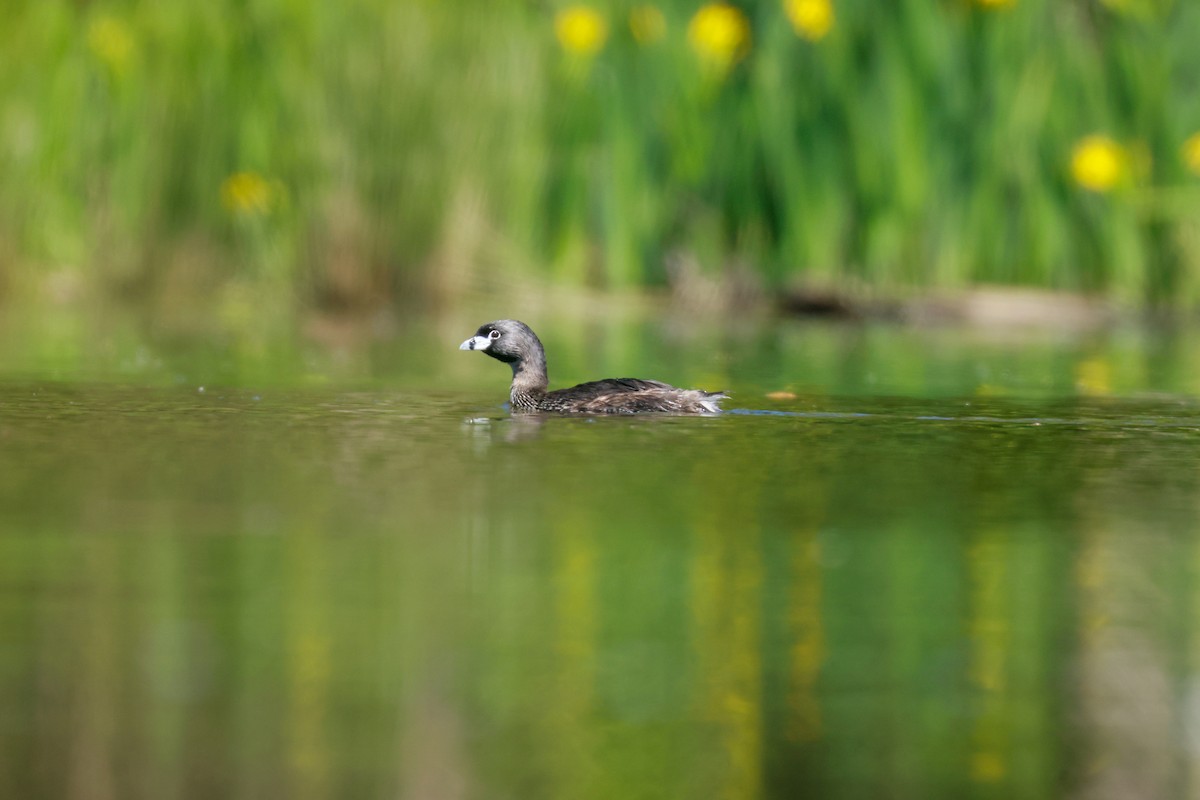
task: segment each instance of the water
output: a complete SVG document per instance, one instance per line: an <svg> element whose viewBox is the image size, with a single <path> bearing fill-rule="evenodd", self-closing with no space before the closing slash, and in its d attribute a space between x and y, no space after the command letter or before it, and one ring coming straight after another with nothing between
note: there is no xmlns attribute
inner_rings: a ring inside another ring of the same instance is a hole
<svg viewBox="0 0 1200 800"><path fill-rule="evenodd" d="M519 418L502 409L507 370L489 359L453 350L480 320L418 326L352 350L301 344L272 349L103 335L41 350L0 348L0 796L17 798L400 797L422 798L721 797L1187 797L1200 786L1200 638L1196 637L1200 426L1190 339L1133 331L1100 338L981 339L956 331L800 326L677 334L654 322L619 326L602 337L546 332L556 384L621 372L733 390L732 412L717 418Z"/></svg>

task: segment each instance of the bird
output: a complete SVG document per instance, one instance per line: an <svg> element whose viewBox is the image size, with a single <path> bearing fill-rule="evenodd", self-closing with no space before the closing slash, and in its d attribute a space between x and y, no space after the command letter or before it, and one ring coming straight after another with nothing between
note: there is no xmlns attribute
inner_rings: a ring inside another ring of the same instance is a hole
<svg viewBox="0 0 1200 800"><path fill-rule="evenodd" d="M694 389L681 389L659 381L628 378L607 379L583 383L572 387L550 391L545 353L542 343L530 327L518 320L502 319L481 325L474 335L460 345L459 350L480 351L511 366L513 375L510 391L510 404L513 411L607 414L671 413L682 414L716 414L721 412L719 403L728 396L725 392L710 392Z"/></svg>

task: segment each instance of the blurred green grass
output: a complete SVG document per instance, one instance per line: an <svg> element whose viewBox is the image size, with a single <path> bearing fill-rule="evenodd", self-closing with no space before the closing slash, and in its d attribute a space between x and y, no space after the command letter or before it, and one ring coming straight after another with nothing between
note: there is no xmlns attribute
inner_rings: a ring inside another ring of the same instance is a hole
<svg viewBox="0 0 1200 800"><path fill-rule="evenodd" d="M702 32L696 19L713 4L600 2L583 6L506 2L251 0L68 3L9 1L0 41L0 287L83 286L131 298L173 295L186 301L251 288L286 305L356 308L394 299L448 298L530 282L622 288L663 286L673 253L713 276L737 270L771 290L802 283L891 293L999 282L1098 292L1122 304L1195 307L1200 299L1200 139L1193 139L1200 127L1200 5L1176 0L912 0L898 5L855 0L738 3ZM1101 136L1099 152L1079 153L1088 136ZM723 36L732 50L703 52Z"/></svg>

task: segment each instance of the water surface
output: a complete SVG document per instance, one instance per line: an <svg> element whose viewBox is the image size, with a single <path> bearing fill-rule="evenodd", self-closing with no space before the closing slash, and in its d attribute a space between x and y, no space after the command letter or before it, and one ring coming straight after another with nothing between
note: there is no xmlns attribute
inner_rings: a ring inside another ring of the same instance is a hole
<svg viewBox="0 0 1200 800"><path fill-rule="evenodd" d="M452 350L463 337L433 326L349 350L301 343L267 352L229 342L172 347L150 336L50 347L36 357L10 343L0 354L0 787L3 797L410 797L414 798L729 797L1185 797L1197 790L1200 472L1200 405L1192 398L1192 346L1142 333L1102 340L977 341L956 332L800 326L678 334L653 324L607 332L599 349L586 331L547 332L552 374L561 384L620 372L733 390L732 413L710 418L513 417L502 407L507 371L490 360Z"/></svg>

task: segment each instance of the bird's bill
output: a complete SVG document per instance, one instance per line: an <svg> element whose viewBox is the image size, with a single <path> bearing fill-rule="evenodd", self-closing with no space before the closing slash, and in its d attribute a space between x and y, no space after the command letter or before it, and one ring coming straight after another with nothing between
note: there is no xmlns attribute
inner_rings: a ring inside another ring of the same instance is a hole
<svg viewBox="0 0 1200 800"><path fill-rule="evenodd" d="M458 349L463 350L476 350L483 351L487 350L492 341L486 337L477 335L470 338L463 342Z"/></svg>

